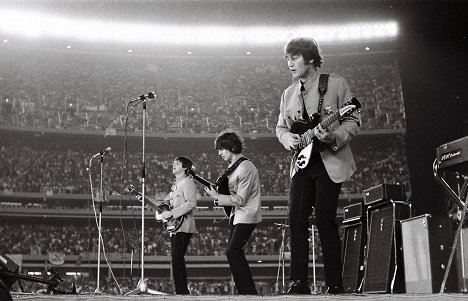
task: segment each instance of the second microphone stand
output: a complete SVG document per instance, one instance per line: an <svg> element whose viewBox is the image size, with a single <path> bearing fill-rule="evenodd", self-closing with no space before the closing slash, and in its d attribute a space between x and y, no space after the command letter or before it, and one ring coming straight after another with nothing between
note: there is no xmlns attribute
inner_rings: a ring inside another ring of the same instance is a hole
<svg viewBox="0 0 468 301"><path fill-rule="evenodd" d="M282 274L282 276L281 293L285 293L285 238L286 228L289 227L286 223L275 223L273 224L279 226L278 230L279 229L281 229L282 237L281 244L279 252L279 263L277 272L276 285L276 291L279 292L280 288L279 282L280 270Z"/></svg>
<svg viewBox="0 0 468 301"><path fill-rule="evenodd" d="M98 222L98 242L97 263L97 281L96 286L95 293L101 293L100 286L100 275L101 253L102 229L102 212L104 196L103 183L103 173L104 155L108 152L110 148L105 150L92 156L89 162L88 168L91 186L91 190L92 188L91 170L92 164L92 160L100 155L101 160L100 161L100 189L99 205ZM94 197L93 200L94 203Z"/></svg>

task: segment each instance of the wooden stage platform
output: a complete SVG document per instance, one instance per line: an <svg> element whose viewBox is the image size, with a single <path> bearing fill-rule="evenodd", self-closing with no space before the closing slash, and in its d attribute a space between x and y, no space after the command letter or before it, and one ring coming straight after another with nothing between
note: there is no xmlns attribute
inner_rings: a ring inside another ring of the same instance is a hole
<svg viewBox="0 0 468 301"><path fill-rule="evenodd" d="M136 300L166 300L170 301L189 300L212 301L244 300L255 301L274 301L289 300L293 301L300 300L351 300L378 301L382 300L389 301L405 300L436 301L468 300L468 294L377 294L353 294L331 295L322 294L308 295L276 295L254 296L213 295L196 296L158 295L150 295L144 294L140 295L126 296L99 294L63 295L49 295L27 294L20 294L11 292L13 300L48 300L55 301L53 300L90 301Z"/></svg>

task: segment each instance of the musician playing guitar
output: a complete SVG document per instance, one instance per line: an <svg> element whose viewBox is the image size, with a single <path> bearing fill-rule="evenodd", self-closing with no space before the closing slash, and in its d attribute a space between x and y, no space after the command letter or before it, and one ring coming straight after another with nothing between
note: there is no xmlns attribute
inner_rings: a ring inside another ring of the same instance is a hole
<svg viewBox="0 0 468 301"><path fill-rule="evenodd" d="M205 191L213 198L215 206L231 206L232 223L230 223L230 232L226 254L237 290L239 295L256 295L257 293L250 269L244 253L243 249L257 225L262 219L261 213L260 192L260 183L257 169L251 161L247 159L242 155L242 151L244 144L242 137L234 132L224 131L215 139L215 148L223 159L229 163L229 167L237 165L234 169L227 173L229 194L221 194L212 187L205 187Z"/></svg>
<svg viewBox="0 0 468 301"><path fill-rule="evenodd" d="M163 218L168 219L172 217L176 218L185 215L183 222L178 230L170 234L171 238L171 260L176 294L181 294L188 295L187 277L185 261L184 257L188 247L192 234L197 233L193 210L197 205L197 188L192 178L188 176L193 165L191 160L185 157L177 157L174 161L172 171L175 177L170 193L166 196L165 200L169 200L173 210L168 210L161 213Z"/></svg>
<svg viewBox="0 0 468 301"><path fill-rule="evenodd" d="M318 70L323 61L314 38L293 38L285 47L285 59L295 81L281 95L280 112L276 128L276 134L280 143L287 149L297 153L311 143L303 137L310 136L314 144L310 158L304 166L299 165L294 155L291 165L291 180L289 196L289 218L291 237L291 260L290 277L292 284L288 293L293 294L310 294L308 283L309 229L308 220L314 206L316 224L322 246L324 264L325 280L329 294L343 293L342 279L341 244L337 225L335 221L338 200L342 182L350 178L355 171L356 167L348 142L357 134L360 128L360 117L357 112L341 117L325 127L320 122L341 108L344 104L353 98L345 78L332 74L323 76ZM306 132L292 130L299 124L308 124Z"/></svg>

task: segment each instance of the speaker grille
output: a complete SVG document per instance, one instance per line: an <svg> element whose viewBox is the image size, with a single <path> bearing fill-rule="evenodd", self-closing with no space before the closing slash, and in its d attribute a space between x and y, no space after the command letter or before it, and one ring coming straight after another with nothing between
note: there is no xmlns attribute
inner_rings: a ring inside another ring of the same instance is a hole
<svg viewBox="0 0 468 301"><path fill-rule="evenodd" d="M393 216L394 212L392 206L388 206L372 211L371 210L370 218L369 237L367 257L367 262L365 278L364 292L387 292L389 287L390 267L394 261L392 256L393 250L393 244L394 218Z"/></svg>
<svg viewBox="0 0 468 301"><path fill-rule="evenodd" d="M361 223L345 226L344 248L343 271L343 285L345 292L352 293L357 292L359 288L359 284L362 278L362 272L361 267L363 259L363 238L366 236L363 233L363 224Z"/></svg>

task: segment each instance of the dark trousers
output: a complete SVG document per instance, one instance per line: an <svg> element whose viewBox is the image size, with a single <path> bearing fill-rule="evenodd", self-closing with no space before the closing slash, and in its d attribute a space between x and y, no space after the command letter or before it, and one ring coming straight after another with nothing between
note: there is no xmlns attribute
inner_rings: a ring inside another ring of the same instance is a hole
<svg viewBox="0 0 468 301"><path fill-rule="evenodd" d="M249 239L257 224L237 224L231 226L226 254L237 290L239 295L256 295L257 293L250 269L244 253L243 248Z"/></svg>
<svg viewBox="0 0 468 301"><path fill-rule="evenodd" d="M320 156L315 156L315 160L304 169L297 172L291 181L290 192L290 205L289 218L291 237L291 263L290 276L291 280L301 280L307 282L308 276L309 246L309 224L308 219L312 212L312 207L315 207L315 221L322 247L324 264L325 280L327 286L342 286L342 276L341 243L336 220L337 204L341 187L341 183L334 183L330 178L324 166Z"/></svg>
<svg viewBox="0 0 468 301"><path fill-rule="evenodd" d="M179 232L174 235L171 235L171 260L176 293L177 294L190 294L187 286L187 277L185 261L184 257L188 247L192 234L190 233Z"/></svg>

